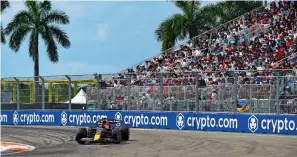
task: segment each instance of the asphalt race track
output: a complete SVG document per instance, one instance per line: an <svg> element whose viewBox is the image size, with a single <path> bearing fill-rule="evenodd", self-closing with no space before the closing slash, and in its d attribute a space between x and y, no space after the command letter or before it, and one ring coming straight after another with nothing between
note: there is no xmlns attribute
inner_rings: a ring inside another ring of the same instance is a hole
<svg viewBox="0 0 297 157"><path fill-rule="evenodd" d="M32 146L36 147L34 151L16 154L6 155L3 156L23 156L48 157L52 156L77 157L93 157L97 156L104 157L207 157L211 156L226 157L256 157L260 156L273 157L297 157L297 138L291 137L267 136L263 136L247 134L215 133L182 131L147 130L133 129L131 131L131 141L120 144L102 144L80 145L73 141L77 128L73 127L49 127L9 126L1 126L1 142L15 142L32 145Z"/></svg>

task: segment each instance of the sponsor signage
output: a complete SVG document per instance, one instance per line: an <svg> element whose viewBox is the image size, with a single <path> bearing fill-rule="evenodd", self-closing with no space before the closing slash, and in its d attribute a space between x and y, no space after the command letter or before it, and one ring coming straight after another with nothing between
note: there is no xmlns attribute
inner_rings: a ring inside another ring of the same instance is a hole
<svg viewBox="0 0 297 157"><path fill-rule="evenodd" d="M1 125L42 125L65 126L86 126L95 125L98 120L105 118L117 120L121 120L121 124L115 124L118 126L128 126L132 128L170 129L181 130L213 131L237 132L258 133L283 134L297 135L297 116L289 115L277 115L243 114L217 114L213 113L205 114L201 113L173 112L139 112L107 111L51 111L47 112L39 111L1 111L0 120Z"/></svg>

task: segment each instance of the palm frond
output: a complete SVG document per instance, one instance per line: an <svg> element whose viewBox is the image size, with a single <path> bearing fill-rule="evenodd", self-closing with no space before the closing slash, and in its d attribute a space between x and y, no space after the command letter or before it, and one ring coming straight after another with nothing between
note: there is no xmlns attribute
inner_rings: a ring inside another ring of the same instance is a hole
<svg viewBox="0 0 297 157"><path fill-rule="evenodd" d="M54 11L51 11L47 13L46 13L44 17L42 17L42 23L48 24L49 23L67 24L69 23L69 17L65 12L57 10L52 10Z"/></svg>
<svg viewBox="0 0 297 157"><path fill-rule="evenodd" d="M8 35L10 34L19 28L25 26L29 26L33 24L34 23L32 15L27 11L20 11L19 13L15 15L13 21L12 21L9 23L8 24L4 31L4 33Z"/></svg>
<svg viewBox="0 0 297 157"><path fill-rule="evenodd" d="M168 19L167 19L161 23L155 31L155 34L158 41L161 41L165 38L166 34L165 36L165 31L169 31L172 30L172 20Z"/></svg>
<svg viewBox="0 0 297 157"><path fill-rule="evenodd" d="M42 13L44 11L47 12L45 11L50 11L52 7L51 1L47 0L46 0L39 2L40 7Z"/></svg>
<svg viewBox="0 0 297 157"><path fill-rule="evenodd" d="M54 40L54 37L52 33L48 27L44 27L43 31L41 32L41 36L44 41L47 48L47 54L51 62L56 63L58 62L59 58L57 48L57 46Z"/></svg>
<svg viewBox="0 0 297 157"><path fill-rule="evenodd" d="M186 16L188 20L189 18L190 22L193 18L194 13L198 10L199 10L200 4L200 2L198 1L176 1L174 2L177 7L181 9Z"/></svg>
<svg viewBox="0 0 297 157"><path fill-rule="evenodd" d="M51 10L52 6L51 2L46 0L44 1L39 2L40 10L39 9L40 15L39 17L42 19L44 18L42 17L45 17L47 13Z"/></svg>
<svg viewBox="0 0 297 157"><path fill-rule="evenodd" d="M166 49L171 48L167 46L174 46L176 41L179 39L184 39L187 35L187 33L186 20L184 16L180 14L174 14L174 15L170 17L161 23L157 29L156 28L155 34L157 38L158 41L162 41L163 47L162 49Z"/></svg>
<svg viewBox="0 0 297 157"><path fill-rule="evenodd" d="M173 24L172 28L175 32L176 37L180 40L182 40L187 37L188 33L188 29L187 25L188 26L187 20L184 15L179 14L175 14L170 18L172 21L172 26Z"/></svg>
<svg viewBox="0 0 297 157"><path fill-rule="evenodd" d="M184 1L174 1L175 6L182 10L185 10L183 9L187 8L188 2Z"/></svg>
<svg viewBox="0 0 297 157"><path fill-rule="evenodd" d="M222 17L222 22L226 22L231 20L237 17L254 9L261 6L262 5L260 1L228 1L224 2L220 2L216 4L216 6L217 8L222 10L221 19Z"/></svg>
<svg viewBox="0 0 297 157"><path fill-rule="evenodd" d="M2 44L6 44L5 34L4 33L2 25L1 26L1 42Z"/></svg>
<svg viewBox="0 0 297 157"><path fill-rule="evenodd" d="M10 4L8 0L1 0L1 12L3 12L6 8L10 7Z"/></svg>
<svg viewBox="0 0 297 157"><path fill-rule="evenodd" d="M69 38L66 32L65 32L58 27L56 26L50 25L52 26L48 26L49 30L50 30L52 35L57 39L58 43L59 43L65 48L69 48L71 44L69 40Z"/></svg>
<svg viewBox="0 0 297 157"><path fill-rule="evenodd" d="M175 30L173 29L174 25L174 20L173 20L170 18L166 20L161 23L155 32L155 34L157 38L158 41L163 40L167 38L174 38L172 37L176 38L175 35Z"/></svg>
<svg viewBox="0 0 297 157"><path fill-rule="evenodd" d="M220 25L222 21L220 20L224 14L224 10L218 5L210 4L206 6L205 6L201 9L199 13L197 13L195 21L196 28L198 31L199 29L198 34L209 30L216 27Z"/></svg>
<svg viewBox="0 0 297 157"><path fill-rule="evenodd" d="M201 3L200 1L195 1L195 0L193 1L174 1L175 6L181 9L182 11L187 10L193 7L194 9L198 9L200 7Z"/></svg>
<svg viewBox="0 0 297 157"><path fill-rule="evenodd" d="M155 32L158 41L162 41L162 48L170 48L166 46L174 46L176 41L179 40L184 40L185 38L192 37L198 33L195 20L199 19L201 16L198 16L199 18L196 18L196 15L198 11L199 13L201 3L198 1L175 1L174 3L176 7L177 7L182 10L183 14L175 14L161 23Z"/></svg>
<svg viewBox="0 0 297 157"><path fill-rule="evenodd" d="M9 46L13 51L18 52L19 49L23 40L24 40L26 36L31 29L29 26L22 26L24 27L20 27L15 30L14 31L10 37L9 44Z"/></svg>
<svg viewBox="0 0 297 157"><path fill-rule="evenodd" d="M25 2L25 6L29 9L29 13L30 12L36 16L38 15L39 5L38 7L38 2L34 0L28 0Z"/></svg>

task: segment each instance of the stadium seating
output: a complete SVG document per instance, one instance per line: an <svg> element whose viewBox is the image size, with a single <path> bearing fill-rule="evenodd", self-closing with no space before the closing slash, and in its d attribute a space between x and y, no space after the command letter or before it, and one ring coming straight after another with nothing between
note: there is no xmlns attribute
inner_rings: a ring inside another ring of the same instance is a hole
<svg viewBox="0 0 297 157"><path fill-rule="evenodd" d="M192 75L190 72L200 71L204 72L205 79L208 84L219 83L224 83L226 80L220 78L235 77L232 74L224 71L231 70L250 70L251 72L239 72L240 83L246 83L250 81L253 83L269 83L273 76L278 74L271 69L297 69L297 56L295 55L297 42L296 37L297 37L296 18L297 14L296 9L296 2L285 1L283 2L271 2L270 7L264 8L260 11L255 11L245 16L243 16L237 20L233 20L211 32L206 33L202 36L191 40L188 45L181 45L179 50L165 52L158 56L156 56L151 60L147 60L143 65L137 65L135 69L128 69L127 72L144 73L141 75L137 75L134 79L156 78L155 72L170 72L175 74L170 77L181 78L189 77ZM187 81L175 81L171 82L166 80L164 81L172 85L187 84ZM249 76L262 76L255 79L249 81ZM278 73L284 75L290 74L287 71ZM271 70L260 72L252 72L254 70ZM134 80L132 83L138 82ZM189 82L194 83L194 81Z"/></svg>
<svg viewBox="0 0 297 157"><path fill-rule="evenodd" d="M116 88L108 89L102 93L114 93L109 95L119 96L124 100L124 95L128 94L127 85L132 85L130 91L131 96L130 101L136 101L138 97L145 98L148 92L154 101L159 101L159 96L160 82L163 80L164 99L168 99L174 96L175 102L180 99L184 105L186 100L190 100L192 107L195 101L195 85L197 81L193 72L198 72L199 80L198 79L199 86L203 86L206 88L200 92L200 98L204 105L215 103L216 99L232 106L230 101L234 100L232 97L234 91L227 84L235 81L239 84L251 84L257 86L240 86L238 93L238 99L249 99L254 98L265 101L269 99L272 95L277 93L275 88L269 89L276 86L268 86L266 85L276 83L276 76L297 76L297 57L296 53L297 47L297 11L297 2L281 1L283 2L271 2L268 7L255 10L190 40L187 44L182 44L178 50L174 50L166 51L153 58L126 70L121 72L107 81L107 86ZM279 93L290 92L285 95L292 95L292 92L297 91L296 85L293 85L297 77L293 80L287 79L284 86L288 88L279 91ZM220 90L225 92L220 92L220 99L217 92ZM215 85L225 84L219 88ZM268 84L259 86L256 84ZM159 72L164 72L161 74L156 74ZM285 69L294 69L292 70L283 70ZM145 95L138 95L141 93Z"/></svg>

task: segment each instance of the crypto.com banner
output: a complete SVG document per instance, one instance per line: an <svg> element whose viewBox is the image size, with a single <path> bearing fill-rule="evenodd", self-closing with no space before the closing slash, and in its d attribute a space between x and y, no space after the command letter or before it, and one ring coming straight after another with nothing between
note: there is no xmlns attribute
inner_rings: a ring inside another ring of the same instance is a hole
<svg viewBox="0 0 297 157"><path fill-rule="evenodd" d="M50 112L36 111L1 111L0 118L1 125L41 125L64 126L85 126L96 125L96 121L102 118L114 119L123 121L120 125L128 126L132 128L170 129L181 130L219 131L232 132L264 133L277 134L284 134L297 135L297 116L289 115L263 115L256 114L252 115L248 114L216 114L212 113L206 114L199 113L157 112L129 112L103 111L105 112L97 111L84 111L80 112L76 111L54 111Z"/></svg>

